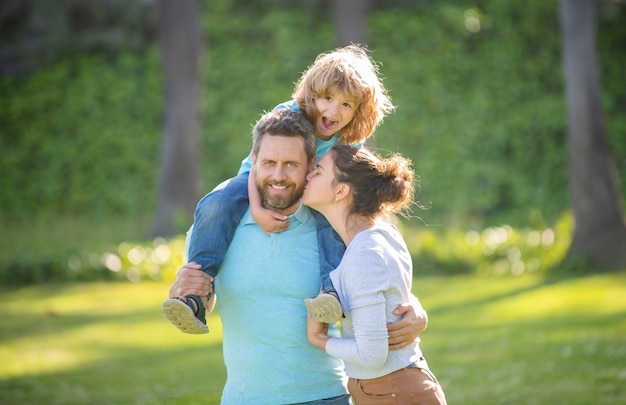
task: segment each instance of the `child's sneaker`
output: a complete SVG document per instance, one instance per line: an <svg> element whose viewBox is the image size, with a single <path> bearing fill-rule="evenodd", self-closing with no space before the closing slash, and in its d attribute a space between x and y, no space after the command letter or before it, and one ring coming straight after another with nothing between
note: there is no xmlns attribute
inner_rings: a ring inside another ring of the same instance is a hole
<svg viewBox="0 0 626 405"><path fill-rule="evenodd" d="M341 318L343 314L343 310L339 301L333 294L327 293L322 293L317 296L318 297L305 299L304 302L308 312L315 321L323 323L329 323L329 324L338 322Z"/></svg>
<svg viewBox="0 0 626 405"><path fill-rule="evenodd" d="M209 332L206 322L206 312L204 304L200 298L196 296L186 296L184 301L179 298L174 298L165 300L162 305L162 313L168 320L182 332L190 334L205 334ZM197 309L197 314L194 310L193 303Z"/></svg>

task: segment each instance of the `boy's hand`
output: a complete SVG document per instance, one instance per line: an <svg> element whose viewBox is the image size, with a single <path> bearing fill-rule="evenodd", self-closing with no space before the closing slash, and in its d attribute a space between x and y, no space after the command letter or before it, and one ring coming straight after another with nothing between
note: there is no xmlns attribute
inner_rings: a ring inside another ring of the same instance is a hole
<svg viewBox="0 0 626 405"><path fill-rule="evenodd" d="M252 215L256 222L263 230L266 234L275 233L279 233L285 231L288 227L290 223L287 216L282 215L271 210L257 207L258 211L256 210L252 210Z"/></svg>
<svg viewBox="0 0 626 405"><path fill-rule="evenodd" d="M288 217L271 210L267 209L262 205L261 198L254 182L254 177L255 169L254 165L248 179L248 192L251 214L253 218L266 234L283 232L288 228L289 224Z"/></svg>

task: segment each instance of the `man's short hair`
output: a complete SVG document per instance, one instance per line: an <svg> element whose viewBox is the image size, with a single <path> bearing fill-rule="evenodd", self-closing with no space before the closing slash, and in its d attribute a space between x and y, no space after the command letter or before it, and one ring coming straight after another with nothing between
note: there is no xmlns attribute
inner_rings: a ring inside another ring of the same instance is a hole
<svg viewBox="0 0 626 405"><path fill-rule="evenodd" d="M315 157L316 147L316 138L314 129L311 123L301 114L288 108L283 108L271 112L265 113L257 122L253 130L253 146L252 150L255 155L258 155L260 143L264 135L292 137L301 136L305 142L305 152L309 161Z"/></svg>

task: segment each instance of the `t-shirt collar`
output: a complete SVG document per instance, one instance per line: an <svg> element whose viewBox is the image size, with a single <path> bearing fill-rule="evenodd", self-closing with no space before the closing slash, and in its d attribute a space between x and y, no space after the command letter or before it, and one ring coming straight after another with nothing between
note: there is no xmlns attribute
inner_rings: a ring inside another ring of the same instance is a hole
<svg viewBox="0 0 626 405"><path fill-rule="evenodd" d="M300 200L299 205L295 212L287 217L292 224L296 222L298 223L302 223L306 222L311 215L310 209L302 203L302 200ZM248 209L243 219L243 224L256 224L256 222L252 216L251 211Z"/></svg>

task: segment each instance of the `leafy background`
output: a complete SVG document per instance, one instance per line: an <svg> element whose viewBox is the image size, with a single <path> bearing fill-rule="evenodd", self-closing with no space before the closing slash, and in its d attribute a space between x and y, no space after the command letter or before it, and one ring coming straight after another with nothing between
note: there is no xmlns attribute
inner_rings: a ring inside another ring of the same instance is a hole
<svg viewBox="0 0 626 405"><path fill-rule="evenodd" d="M416 218L405 223L407 228L476 231L507 224L513 227L539 229L553 227L566 217L569 205L567 140L558 2L447 1L393 1L375 7L368 16L369 46L398 109L376 130L375 143L382 153L399 151L412 159L421 180L420 201L430 209L414 211ZM155 39L155 15L153 2L90 1L73 3L65 9L51 7L44 1L30 2L36 13L45 14L50 22L46 30L28 25L21 29L44 44L35 55L20 49L17 33L11 49L28 74L3 73L0 82L0 218L8 234L0 238L4 272L22 271L44 263L61 262L91 240L85 233L73 232L82 223L107 223L119 229L108 240L147 240L155 206L163 112L163 85ZM294 83L318 53L335 48L333 28L321 2L311 0L298 5L276 0L252 4L241 1L216 0L201 3L205 46L202 83L202 192L208 192L221 181L232 176L249 150L251 127L261 113L290 98ZM598 42L607 135L619 174L622 197L626 197L626 72L626 12L623 2L605 0L600 2ZM181 235L191 223L191 217L179 219ZM61 249L53 241L66 237Z"/></svg>

